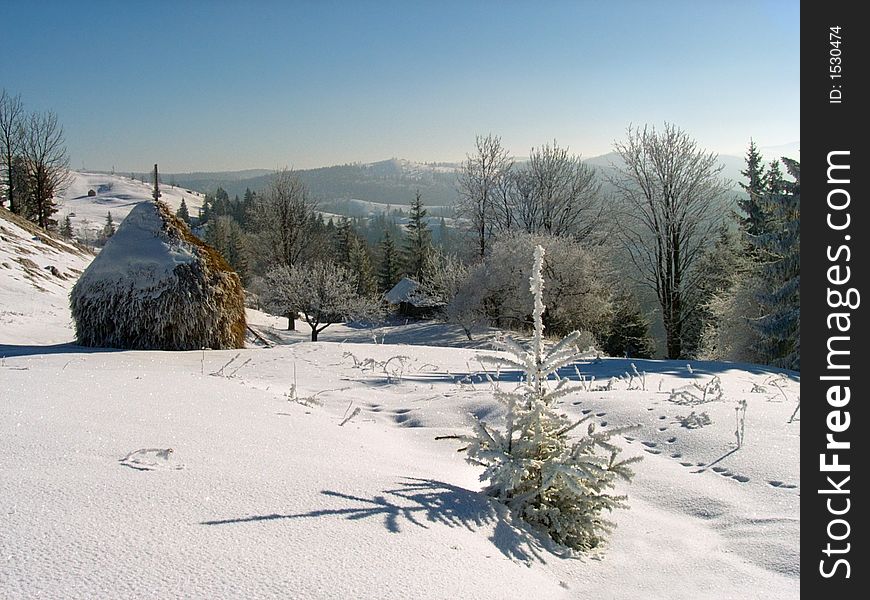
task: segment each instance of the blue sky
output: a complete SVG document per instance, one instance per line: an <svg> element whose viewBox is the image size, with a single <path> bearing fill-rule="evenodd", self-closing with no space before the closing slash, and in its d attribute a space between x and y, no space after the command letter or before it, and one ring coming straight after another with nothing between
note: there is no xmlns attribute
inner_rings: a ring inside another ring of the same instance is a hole
<svg viewBox="0 0 870 600"><path fill-rule="evenodd" d="M587 157L607 153L629 124L673 122L689 132L705 149L741 155L751 136L762 147L799 141L799 2L628 1L592 2L446 1L268 2L264 1L28 2L1 0L2 32L0 36L0 87L21 96L28 110L54 110L64 125L73 168L146 171L156 161L164 172L317 166L400 157L421 161L460 161L472 148L476 134L495 132L515 155L528 155L529 148L554 140Z"/></svg>

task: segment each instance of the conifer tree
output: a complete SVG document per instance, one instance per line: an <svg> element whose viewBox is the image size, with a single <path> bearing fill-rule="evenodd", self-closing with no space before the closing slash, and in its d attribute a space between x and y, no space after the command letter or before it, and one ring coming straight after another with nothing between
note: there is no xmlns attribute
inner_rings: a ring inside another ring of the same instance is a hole
<svg viewBox="0 0 870 600"><path fill-rule="evenodd" d="M336 260L339 265L347 267L350 263L350 254L352 242L355 238L355 234L350 220L346 218L342 218L337 225L335 233L335 248Z"/></svg>
<svg viewBox="0 0 870 600"><path fill-rule="evenodd" d="M59 233L63 238L67 240L71 240L73 236L73 232L70 215L68 213L64 218L60 227Z"/></svg>
<svg viewBox="0 0 870 600"><path fill-rule="evenodd" d="M385 292L390 290L398 281L400 274L400 258L395 244L389 230L385 230L380 245L380 264L378 272L378 283L380 291Z"/></svg>
<svg viewBox="0 0 870 600"><path fill-rule="evenodd" d="M361 296L370 296L374 295L377 289L377 281L368 251L364 242L357 238L353 238L350 243L349 258L349 269L356 279L356 293Z"/></svg>
<svg viewBox="0 0 870 600"><path fill-rule="evenodd" d="M764 363L796 370L800 368L800 164L794 160L782 158L794 182L783 182L783 191L779 193L768 193L765 197L765 207L770 217L767 232L755 238L754 243L765 260L760 266L760 278L761 287L756 296L761 306L762 317L752 320L752 325L761 336L758 352Z"/></svg>
<svg viewBox="0 0 870 600"><path fill-rule="evenodd" d="M406 225L405 265L407 273L419 282L425 278L425 271L432 251L431 234L425 220L427 212L423 206L421 193L418 189L414 200L410 208L409 221Z"/></svg>
<svg viewBox="0 0 870 600"><path fill-rule="evenodd" d="M182 197L181 204L175 215L189 225L190 223L190 216L188 208L184 197Z"/></svg>
<svg viewBox="0 0 870 600"><path fill-rule="evenodd" d="M622 292L614 298L614 310L611 320L598 341L603 352L610 356L623 356L631 358L652 358L655 350L653 341L649 329L649 322L643 314L636 298L627 292Z"/></svg>
<svg viewBox="0 0 870 600"><path fill-rule="evenodd" d="M764 197L767 187L766 175L762 161L762 157L753 141L751 139L745 160L747 168L740 173L747 179L746 183L740 183L740 187L746 192L747 197L738 200L738 204L744 213L741 217L741 226L748 236L758 236L761 232L766 218L763 207Z"/></svg>
<svg viewBox="0 0 870 600"><path fill-rule="evenodd" d="M546 348L543 333L543 246L537 246L530 284L534 299L533 321L535 330L531 347L528 351L509 339L497 346L511 357L481 357L488 362L510 369L518 369L524 374L521 384L512 392L496 391L496 398L504 404L506 409L504 430L499 430L478 419L475 424L475 435L459 437L468 444L466 450L469 462L485 467L480 479L489 483L484 491L509 507L513 515L546 530L554 541L576 550L586 550L598 546L612 526L601 513L625 506L626 497L609 494L606 490L613 487L617 478L628 480L634 475L629 466L642 458L616 460L620 449L608 440L615 435L620 435L633 427L596 431L594 422L589 422L586 434L573 441L568 435L590 419L591 414L573 422L558 408L559 403L577 389L565 378L555 381L549 379L560 369L581 359L575 347L580 332L571 333L550 349Z"/></svg>
<svg viewBox="0 0 870 600"><path fill-rule="evenodd" d="M113 236L116 230L110 210L107 214L105 223L100 233L99 237L99 241L100 245L105 245L109 238Z"/></svg>

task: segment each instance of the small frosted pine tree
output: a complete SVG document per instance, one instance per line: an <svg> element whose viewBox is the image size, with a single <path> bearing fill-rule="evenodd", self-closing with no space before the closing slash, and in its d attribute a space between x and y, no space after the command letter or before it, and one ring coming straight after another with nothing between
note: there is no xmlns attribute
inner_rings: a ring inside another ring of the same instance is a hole
<svg viewBox="0 0 870 600"><path fill-rule="evenodd" d="M586 550L598 546L612 526L601 513L625 506L626 497L606 493L619 477L629 482L634 473L628 466L641 458L617 459L620 449L609 442L609 438L634 428L628 427L596 432L594 423L588 423L587 434L573 441L568 435L587 420L589 416L573 422L555 409L559 401L578 389L563 378L552 386L549 377L559 369L581 359L574 345L580 334L574 331L548 350L543 337L543 246L537 246L530 283L534 299L533 315L535 331L531 350L526 350L510 340L500 343L499 348L510 354L511 358L489 357L488 362L504 367L520 369L525 374L522 383L512 392L496 391L496 398L506 405L505 430L501 431L479 420L475 424L475 435L460 436L467 444L468 461L485 467L480 480L490 482L484 491L508 506L514 515L546 531L554 541L576 550Z"/></svg>

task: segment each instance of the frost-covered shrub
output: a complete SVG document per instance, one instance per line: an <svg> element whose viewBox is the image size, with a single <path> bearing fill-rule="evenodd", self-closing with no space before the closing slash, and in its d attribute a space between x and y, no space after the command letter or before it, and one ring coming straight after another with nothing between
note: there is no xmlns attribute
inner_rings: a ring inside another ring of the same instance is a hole
<svg viewBox="0 0 870 600"><path fill-rule="evenodd" d="M77 343L85 346L164 350L223 349L244 347L245 331L244 292L239 277L215 250L194 236L183 222L174 215L163 202L146 202L135 206L99 254L84 272L70 293L70 306L75 325Z"/></svg>
<svg viewBox="0 0 870 600"><path fill-rule="evenodd" d="M572 239L544 234L510 233L502 236L493 244L491 254L482 262L470 269L465 282L459 288L447 310L460 310L465 314L483 312L500 327L526 328L529 324L532 298L525 282L528 278L527 259L538 245L545 248L547 257L542 268L548 282L543 298L547 308L542 319L551 334L563 334L576 330L593 332L601 329L609 319L611 310L610 288L600 274L604 269L595 250L586 248Z"/></svg>
<svg viewBox="0 0 870 600"><path fill-rule="evenodd" d="M468 461L485 467L480 480L489 482L485 492L507 505L515 516L544 529L556 542L581 551L598 546L611 526L602 513L624 505L626 497L607 493L618 477L629 481L633 473L629 465L641 459L616 460L620 449L609 442L610 438L632 428L620 428L598 432L590 421L583 436L573 440L570 434L588 420L589 415L574 423L556 409L559 401L578 389L563 378L555 384L549 377L559 369L580 359L574 346L580 334L574 331L548 350L543 339L543 247L537 245L530 287L534 300L533 320L535 332L531 350L527 350L510 340L502 342L499 347L510 354L510 358L489 357L498 367L520 369L525 374L522 383L513 392L497 391L495 397L506 405L505 429L499 430L480 420L475 423L475 434L461 437L467 443Z"/></svg>

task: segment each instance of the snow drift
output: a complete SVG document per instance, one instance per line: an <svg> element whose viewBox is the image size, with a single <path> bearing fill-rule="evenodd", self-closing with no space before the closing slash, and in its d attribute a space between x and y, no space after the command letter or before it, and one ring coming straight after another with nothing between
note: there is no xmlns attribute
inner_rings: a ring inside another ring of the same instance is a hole
<svg viewBox="0 0 870 600"><path fill-rule="evenodd" d="M82 345L134 349L187 350L204 348L223 349L244 347L245 327L244 294L239 277L216 251L195 237L181 220L174 216L165 203L140 203L134 207L104 248L82 275L70 294L71 310L75 325L77 342Z"/></svg>

